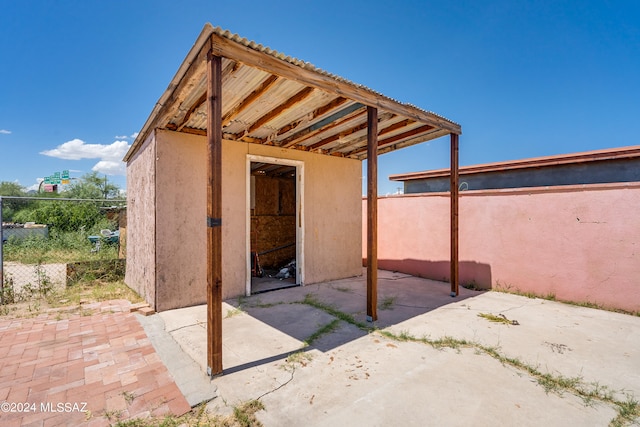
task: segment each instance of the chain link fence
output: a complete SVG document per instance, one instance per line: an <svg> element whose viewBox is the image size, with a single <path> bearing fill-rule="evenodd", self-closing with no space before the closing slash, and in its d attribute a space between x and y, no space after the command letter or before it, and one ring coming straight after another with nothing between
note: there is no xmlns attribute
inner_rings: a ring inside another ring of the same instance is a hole
<svg viewBox="0 0 640 427"><path fill-rule="evenodd" d="M82 276L99 274L120 277L124 274L126 223L126 209L124 200L106 200L0 196L0 241L0 304L9 304L46 296L54 291L65 287Z"/></svg>

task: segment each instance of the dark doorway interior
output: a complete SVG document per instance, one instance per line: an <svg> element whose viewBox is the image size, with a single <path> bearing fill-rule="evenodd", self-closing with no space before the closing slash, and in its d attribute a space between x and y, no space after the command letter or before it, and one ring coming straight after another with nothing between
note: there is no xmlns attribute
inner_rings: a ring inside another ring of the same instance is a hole
<svg viewBox="0 0 640 427"><path fill-rule="evenodd" d="M257 162L251 162L251 218L250 222L251 254L251 294L295 286L299 283L296 276L296 166L282 165Z"/></svg>

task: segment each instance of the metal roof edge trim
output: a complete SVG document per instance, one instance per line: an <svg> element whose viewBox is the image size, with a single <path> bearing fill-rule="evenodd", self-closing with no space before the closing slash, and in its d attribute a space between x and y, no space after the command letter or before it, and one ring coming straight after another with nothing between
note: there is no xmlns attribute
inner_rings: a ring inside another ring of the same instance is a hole
<svg viewBox="0 0 640 427"><path fill-rule="evenodd" d="M613 160L618 159L640 157L640 146L630 146L611 149L603 149L577 153L538 157L509 161L497 162L477 165L463 166L459 168L459 175L463 174L467 175L479 173L531 168L545 167L568 164L573 164L597 161ZM397 181L406 181L447 176L451 173L449 168L443 168L434 170L390 175L388 180Z"/></svg>

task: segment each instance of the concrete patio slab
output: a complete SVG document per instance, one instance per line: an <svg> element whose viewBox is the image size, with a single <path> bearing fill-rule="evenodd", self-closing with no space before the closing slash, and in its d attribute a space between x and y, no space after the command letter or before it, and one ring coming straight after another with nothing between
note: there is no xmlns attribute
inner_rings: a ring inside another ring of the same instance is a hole
<svg viewBox="0 0 640 427"><path fill-rule="evenodd" d="M193 358L186 354L182 348L167 331L165 324L160 316L147 316L136 314L137 319L144 329L150 341L157 352L160 358L171 374L181 392L191 407L210 401L216 397L216 387L205 373L200 368ZM184 340L189 338L185 335Z"/></svg>
<svg viewBox="0 0 640 427"><path fill-rule="evenodd" d="M214 379L219 397L208 404L210 411L229 412L232 406L251 399L260 399L267 409L256 414L266 426L301 425L537 425L606 425L617 416L618 407L615 403L584 399L570 389L543 387L527 367L557 378L580 378L584 387L594 387L620 401L640 397L640 317L573 306L557 302L493 292L478 292L461 288L459 297L451 298L446 283L380 271L378 320L373 325L365 323L366 286L364 276L239 298L223 303L223 375ZM181 346L206 370L206 305L158 314ZM430 339L466 340L470 345L437 348L419 341L423 337ZM517 321L518 325L491 322L479 314L500 316ZM500 362L495 354L518 361L520 367ZM481 349L491 348L494 356Z"/></svg>

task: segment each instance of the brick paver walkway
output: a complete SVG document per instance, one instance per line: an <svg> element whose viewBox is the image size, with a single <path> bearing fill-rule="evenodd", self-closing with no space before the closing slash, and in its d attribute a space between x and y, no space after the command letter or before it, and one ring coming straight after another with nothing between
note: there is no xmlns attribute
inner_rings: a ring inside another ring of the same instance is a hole
<svg viewBox="0 0 640 427"><path fill-rule="evenodd" d="M106 426L125 419L170 414L181 415L189 411L190 407L156 353L145 333L133 314L128 313L129 302L122 300L83 305L81 313L72 314L52 313L42 314L35 318L0 320L0 426L52 426L71 425Z"/></svg>

